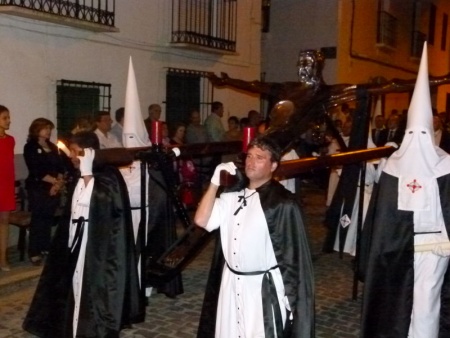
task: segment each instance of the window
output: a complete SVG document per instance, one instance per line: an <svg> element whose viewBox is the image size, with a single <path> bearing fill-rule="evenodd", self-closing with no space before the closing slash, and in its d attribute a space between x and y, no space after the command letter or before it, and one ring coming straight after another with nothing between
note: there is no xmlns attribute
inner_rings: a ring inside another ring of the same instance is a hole
<svg viewBox="0 0 450 338"><path fill-rule="evenodd" d="M444 51L446 50L447 36L448 20L448 16L447 14L443 14L442 34L441 39L441 50Z"/></svg>
<svg viewBox="0 0 450 338"><path fill-rule="evenodd" d="M110 111L111 94L111 85L107 84L83 82L79 81L60 80L57 84L57 120L58 138L62 138L66 137L74 127L77 120L81 117L86 117L93 120L98 111Z"/></svg>
<svg viewBox="0 0 450 338"><path fill-rule="evenodd" d="M201 46L214 49L233 52L236 52L237 16L237 0L172 0L172 38L171 42L177 44L185 44Z"/></svg>
<svg viewBox="0 0 450 338"><path fill-rule="evenodd" d="M377 44L384 47L396 48L397 32L397 19L391 14L387 11L389 8L389 2L385 0L379 2L378 16L377 37Z"/></svg>
<svg viewBox="0 0 450 338"><path fill-rule="evenodd" d="M436 13L437 9L435 5L431 3L430 6L429 24L428 33L428 41L427 39L428 44L433 45L434 45L435 37L436 16Z"/></svg>
<svg viewBox="0 0 450 338"><path fill-rule="evenodd" d="M412 21L411 44L411 48L410 53L411 57L420 59L423 49L423 45L427 38L425 34L428 20L427 11L427 5L418 1L414 3Z"/></svg>
<svg viewBox="0 0 450 338"><path fill-rule="evenodd" d="M213 100L213 87L207 77L207 73L193 70L169 68L166 77L166 120L169 126L179 122L187 123L189 118L189 111L194 108L199 109L201 116L201 120L204 121L208 114L210 105Z"/></svg>

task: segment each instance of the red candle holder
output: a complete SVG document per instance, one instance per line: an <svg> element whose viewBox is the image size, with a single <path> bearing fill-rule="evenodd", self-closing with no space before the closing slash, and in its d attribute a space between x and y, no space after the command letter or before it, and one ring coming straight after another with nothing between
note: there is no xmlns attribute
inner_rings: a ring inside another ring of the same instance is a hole
<svg viewBox="0 0 450 338"><path fill-rule="evenodd" d="M162 143L162 121L152 121L151 124L151 132L150 139L152 143L153 144L158 145Z"/></svg>
<svg viewBox="0 0 450 338"><path fill-rule="evenodd" d="M244 153L246 153L248 148L248 144L255 138L256 132L256 128L254 127L244 127L243 132L242 151Z"/></svg>

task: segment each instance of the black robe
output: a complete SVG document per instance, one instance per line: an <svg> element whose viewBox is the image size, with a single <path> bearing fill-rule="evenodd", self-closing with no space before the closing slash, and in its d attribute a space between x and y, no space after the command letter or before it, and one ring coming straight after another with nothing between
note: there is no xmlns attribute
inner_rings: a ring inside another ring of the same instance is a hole
<svg viewBox="0 0 450 338"><path fill-rule="evenodd" d="M287 323L284 332L284 337L306 338L314 337L314 285L313 268L311 260L309 247L300 209L293 194L287 190L279 183L273 180L266 183L257 189L268 226L271 239L276 258L280 268L287 297L293 313L293 321ZM216 247L206 289L197 338L214 338L218 299L224 260L219 238Z"/></svg>
<svg viewBox="0 0 450 338"><path fill-rule="evenodd" d="M414 273L414 234L413 211L398 210L397 204L398 194L398 178L383 172L373 192L361 238L360 279L365 282L364 289L360 337L365 338L407 338L409 329L413 303ZM447 269L441 294L441 313L439 338L450 337L450 269ZM444 221L448 234L450 234L450 174L437 178Z"/></svg>
<svg viewBox="0 0 450 338"><path fill-rule="evenodd" d="M88 235L77 336L84 337L119 337L120 330L124 327L144 320L145 306L139 295L139 283L137 271L136 256L130 208L126 185L119 171L113 167L105 167L102 171L94 173L95 180L90 203ZM79 252L79 246L71 253L68 247L70 213L64 221L60 223L53 239L52 246L29 310L23 324L25 330L39 337L52 338L72 337L72 327L74 300L72 288L72 279Z"/></svg>

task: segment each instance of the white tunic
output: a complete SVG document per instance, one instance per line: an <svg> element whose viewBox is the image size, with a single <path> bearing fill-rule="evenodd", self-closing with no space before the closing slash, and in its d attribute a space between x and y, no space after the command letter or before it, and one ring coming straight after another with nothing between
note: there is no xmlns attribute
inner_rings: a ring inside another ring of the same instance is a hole
<svg viewBox="0 0 450 338"><path fill-rule="evenodd" d="M76 220L81 217L83 217L87 220L89 220L89 212L90 202L94 184L94 178L91 179L86 187L83 178L80 178L75 189L73 196L71 208L71 215L68 246L69 248L74 244L75 234L77 228L77 224L72 222L72 220ZM78 258L74 274L72 280L72 284L75 304L74 305L73 328L73 337L76 337L81 296L82 292L83 276L86 250L86 246L88 239L88 230L89 222L84 222L84 230L82 238L77 239L82 241Z"/></svg>
<svg viewBox="0 0 450 338"><path fill-rule="evenodd" d="M215 202L212 213L206 228L209 232L220 227L222 248L224 256L230 267L239 272L266 271L277 264L266 220L261 205L258 193L254 190L245 189L245 195L247 199L247 206L240 210L236 216L233 215L242 203L238 201L238 196L243 195L243 191L236 193L223 193ZM261 292L262 281L263 275L249 276L236 275L225 265L223 273L218 305L215 336L224 338L241 337L253 338L265 336ZM284 324L286 317L286 310L289 306L285 292L280 270L278 268L271 271L277 291L279 302Z"/></svg>
<svg viewBox="0 0 450 338"><path fill-rule="evenodd" d="M141 204L141 161L134 161L131 165L127 167L123 167L119 169L124 179L127 186L127 189L130 202L133 227L134 241L137 242L138 231L141 219L141 212L140 208ZM146 190L146 207L145 211L148 218L148 186L149 176L147 172L145 172L147 185ZM139 255L137 265L138 273L139 277L139 281L141 284L141 255ZM144 233L145 231L144 238L146 244L147 239L148 227L146 222Z"/></svg>

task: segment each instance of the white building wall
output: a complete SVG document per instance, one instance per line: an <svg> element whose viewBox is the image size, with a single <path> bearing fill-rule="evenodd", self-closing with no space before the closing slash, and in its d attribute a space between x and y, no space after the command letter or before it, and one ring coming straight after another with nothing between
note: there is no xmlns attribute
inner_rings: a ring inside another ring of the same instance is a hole
<svg viewBox="0 0 450 338"><path fill-rule="evenodd" d="M297 81L297 76L296 64L299 51L306 49L319 49L323 47L336 47L338 36L338 0L271 0L271 24L269 33L263 33L262 52L262 71L266 73L265 81L274 82ZM336 83L336 59L327 59L323 75L325 82L331 84Z"/></svg>
<svg viewBox="0 0 450 338"><path fill-rule="evenodd" d="M147 108L150 103L160 103L163 107L163 119L166 86L165 81L167 67L181 68L219 73L226 72L235 77L252 79L260 77L260 46L261 28L260 15L261 5L260 1L238 1L238 33L236 54L229 55L177 48L170 44L171 31L172 1L166 0L116 0L116 27L120 29L120 33L97 33L59 25L4 14L0 14L0 79L0 102L11 110L12 122L10 133L16 140L16 154L22 154L30 122L37 117L44 117L56 122L56 82L61 79L90 82L108 83L112 85L112 99L111 103L112 115L115 110L124 105L128 58L132 56L136 74L143 118L147 117ZM224 126L228 115L245 116L248 110L260 108L258 98L226 89L217 89L214 99L222 101L225 107Z"/></svg>

